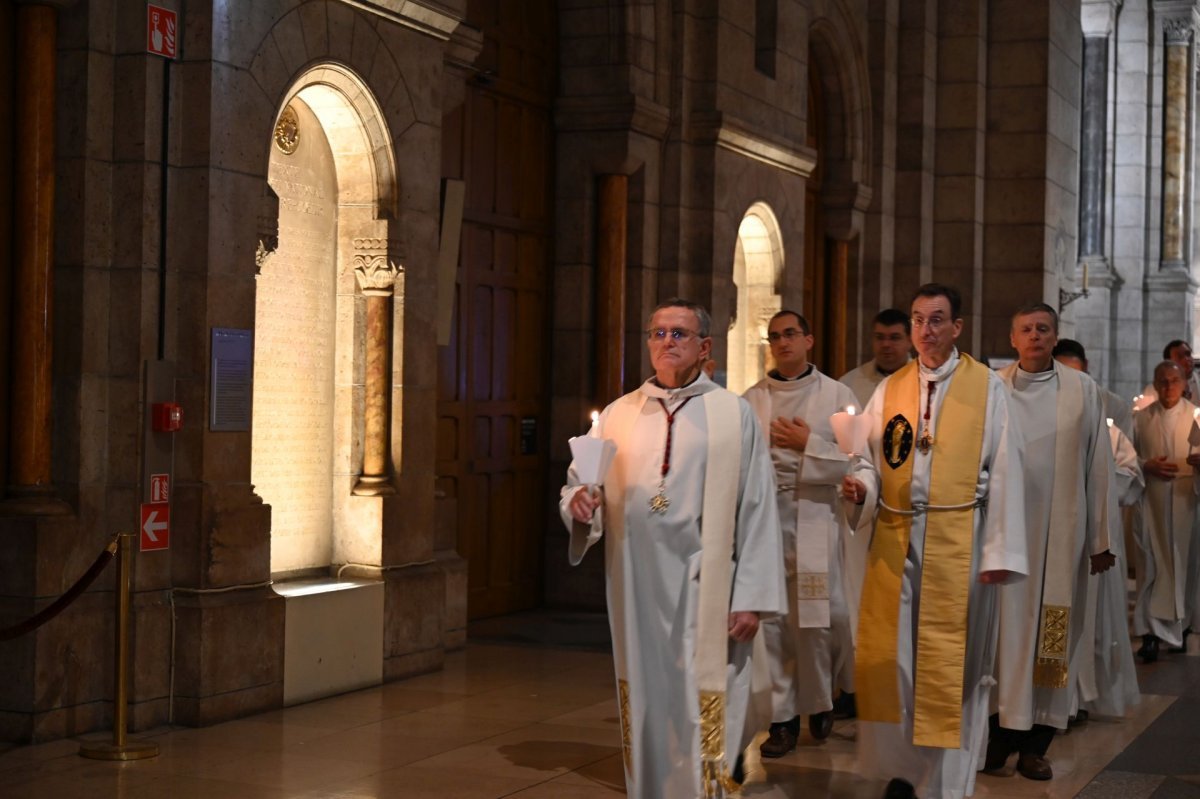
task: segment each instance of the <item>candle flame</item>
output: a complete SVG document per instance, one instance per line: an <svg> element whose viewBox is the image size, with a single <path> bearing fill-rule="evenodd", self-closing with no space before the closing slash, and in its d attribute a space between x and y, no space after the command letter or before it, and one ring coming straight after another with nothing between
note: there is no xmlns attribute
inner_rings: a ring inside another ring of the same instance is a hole
<svg viewBox="0 0 1200 799"><path fill-rule="evenodd" d="M599 415L598 411L593 410L590 415L591 421L593 425L598 424Z"/></svg>
<svg viewBox="0 0 1200 799"><path fill-rule="evenodd" d="M1109 428L1113 427L1114 422L1115 421L1111 418L1106 418L1106 423Z"/></svg>
<svg viewBox="0 0 1200 799"><path fill-rule="evenodd" d="M1200 407L1198 407L1194 409L1193 414L1194 418L1200 418Z"/></svg>
<svg viewBox="0 0 1200 799"><path fill-rule="evenodd" d="M856 409L854 405L847 405L846 408L846 413L851 416L854 416L856 413Z"/></svg>

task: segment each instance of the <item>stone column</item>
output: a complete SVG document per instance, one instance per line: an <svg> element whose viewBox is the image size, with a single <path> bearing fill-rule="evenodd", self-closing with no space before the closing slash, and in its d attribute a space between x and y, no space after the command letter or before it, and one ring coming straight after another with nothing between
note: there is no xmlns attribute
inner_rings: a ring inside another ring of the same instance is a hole
<svg viewBox="0 0 1200 799"><path fill-rule="evenodd" d="M1104 258L1104 196L1106 181L1105 159L1107 136L1108 34L1100 36L1085 35L1083 42L1082 128L1081 133L1079 219L1079 253L1081 260Z"/></svg>
<svg viewBox="0 0 1200 799"><path fill-rule="evenodd" d="M1074 334L1087 348L1090 372L1095 379L1105 385L1110 383L1110 369L1116 344L1112 319L1114 296L1122 284L1122 279L1112 265L1107 253L1108 230L1107 191L1109 170L1107 133L1110 125L1109 82L1110 45L1117 7L1117 0L1084 0L1082 8L1082 64L1079 205L1078 217L1079 243L1073 283L1060 284L1060 311L1072 292L1086 291L1088 296L1075 298L1063 324L1064 330L1069 320L1074 322Z"/></svg>
<svg viewBox="0 0 1200 799"><path fill-rule="evenodd" d="M1187 221L1186 208L1189 183L1187 176L1188 117L1190 104L1190 81L1189 58L1193 32L1190 17L1167 18L1164 24L1165 51L1164 66L1163 151L1162 190L1162 238L1161 269L1174 271L1187 268Z"/></svg>
<svg viewBox="0 0 1200 799"><path fill-rule="evenodd" d="M596 304L596 401L603 406L623 395L624 363L628 176L620 174L601 175L598 187L598 214Z"/></svg>
<svg viewBox="0 0 1200 799"><path fill-rule="evenodd" d="M388 261L386 239L354 239L355 252L354 259L357 282L366 299L366 315L363 468L352 493L361 496L378 496L396 493L388 469L392 335L392 301L396 279L403 269Z"/></svg>
<svg viewBox="0 0 1200 799"><path fill-rule="evenodd" d="M1197 283L1190 270L1191 248L1188 207L1192 186L1190 174L1191 118L1194 108L1191 98L1192 84L1191 69L1194 29L1192 3L1175 0L1155 0L1154 10L1162 25L1162 47L1163 83L1161 192L1162 196L1161 249L1158 270L1151 270L1145 277L1146 304L1144 360L1147 366L1158 359L1158 349L1173 338L1191 339Z"/></svg>
<svg viewBox="0 0 1200 799"><path fill-rule="evenodd" d="M16 8L16 63L20 65L15 90L14 263L12 287L12 359L9 416L10 438L7 511L40 514L68 511L55 497L51 483L51 442L55 153L55 105L57 10L49 4L20 3Z"/></svg>

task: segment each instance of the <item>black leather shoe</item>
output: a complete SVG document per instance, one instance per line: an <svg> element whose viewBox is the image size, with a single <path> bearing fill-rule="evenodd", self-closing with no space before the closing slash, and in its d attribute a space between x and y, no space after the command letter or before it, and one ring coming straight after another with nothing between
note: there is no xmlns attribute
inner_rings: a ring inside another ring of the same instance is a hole
<svg viewBox="0 0 1200 799"><path fill-rule="evenodd" d="M815 739L822 740L828 738L832 731L833 727L833 715L831 711L824 712L810 715L808 724L810 732Z"/></svg>
<svg viewBox="0 0 1200 799"><path fill-rule="evenodd" d="M1011 751L998 745L998 739L994 736L989 739L983 771L990 774L995 774L1001 772L1006 767Z"/></svg>
<svg viewBox="0 0 1200 799"><path fill-rule="evenodd" d="M1069 717L1068 722L1069 728L1073 728L1088 722L1089 718L1089 712L1084 709L1080 709L1076 715Z"/></svg>
<svg viewBox="0 0 1200 799"><path fill-rule="evenodd" d="M1146 664L1154 662L1158 659L1159 649L1159 641L1157 637L1151 634L1143 635L1143 644L1136 654Z"/></svg>
<svg viewBox="0 0 1200 799"><path fill-rule="evenodd" d="M854 693L848 693L843 691L833 702L833 717L836 719L849 719L856 718L856 699Z"/></svg>
<svg viewBox="0 0 1200 799"><path fill-rule="evenodd" d="M798 736L798 722L794 729L791 723L785 722L781 723L771 723L769 730L769 738L760 745L761 755L766 758L774 758L783 757L795 749Z"/></svg>
<svg viewBox="0 0 1200 799"><path fill-rule="evenodd" d="M1051 766L1048 760L1042 756L1031 753L1022 753L1019 757L1017 765L1017 772L1029 779L1042 781L1049 780L1053 777Z"/></svg>
<svg viewBox="0 0 1200 799"><path fill-rule="evenodd" d="M886 787L883 795L883 799L917 799L914 786L910 783L902 779L897 778L893 778Z"/></svg>

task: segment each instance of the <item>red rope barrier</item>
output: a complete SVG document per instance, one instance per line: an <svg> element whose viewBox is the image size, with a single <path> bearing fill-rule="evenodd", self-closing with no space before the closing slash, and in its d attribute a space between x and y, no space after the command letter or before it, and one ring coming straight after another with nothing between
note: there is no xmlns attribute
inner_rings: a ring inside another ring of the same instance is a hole
<svg viewBox="0 0 1200 799"><path fill-rule="evenodd" d="M6 641L22 636L43 625L58 615L89 587L113 558L117 552L119 536L114 536L113 540L104 549L85 573L63 594L51 604L31 617L11 627L0 630L0 641Z"/></svg>

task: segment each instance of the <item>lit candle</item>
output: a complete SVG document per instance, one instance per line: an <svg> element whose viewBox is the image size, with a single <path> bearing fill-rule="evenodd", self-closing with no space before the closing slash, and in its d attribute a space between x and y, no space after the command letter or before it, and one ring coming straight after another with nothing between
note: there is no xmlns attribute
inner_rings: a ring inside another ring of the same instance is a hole
<svg viewBox="0 0 1200 799"><path fill-rule="evenodd" d="M1113 428L1114 420L1111 418L1106 418L1106 423L1109 428Z"/></svg>
<svg viewBox="0 0 1200 799"><path fill-rule="evenodd" d="M591 413L591 423L590 434L594 435L596 433L598 425L599 415L598 411L593 410Z"/></svg>
<svg viewBox="0 0 1200 799"><path fill-rule="evenodd" d="M856 413L856 409L854 405L848 405L845 410L850 416L854 416Z"/></svg>

